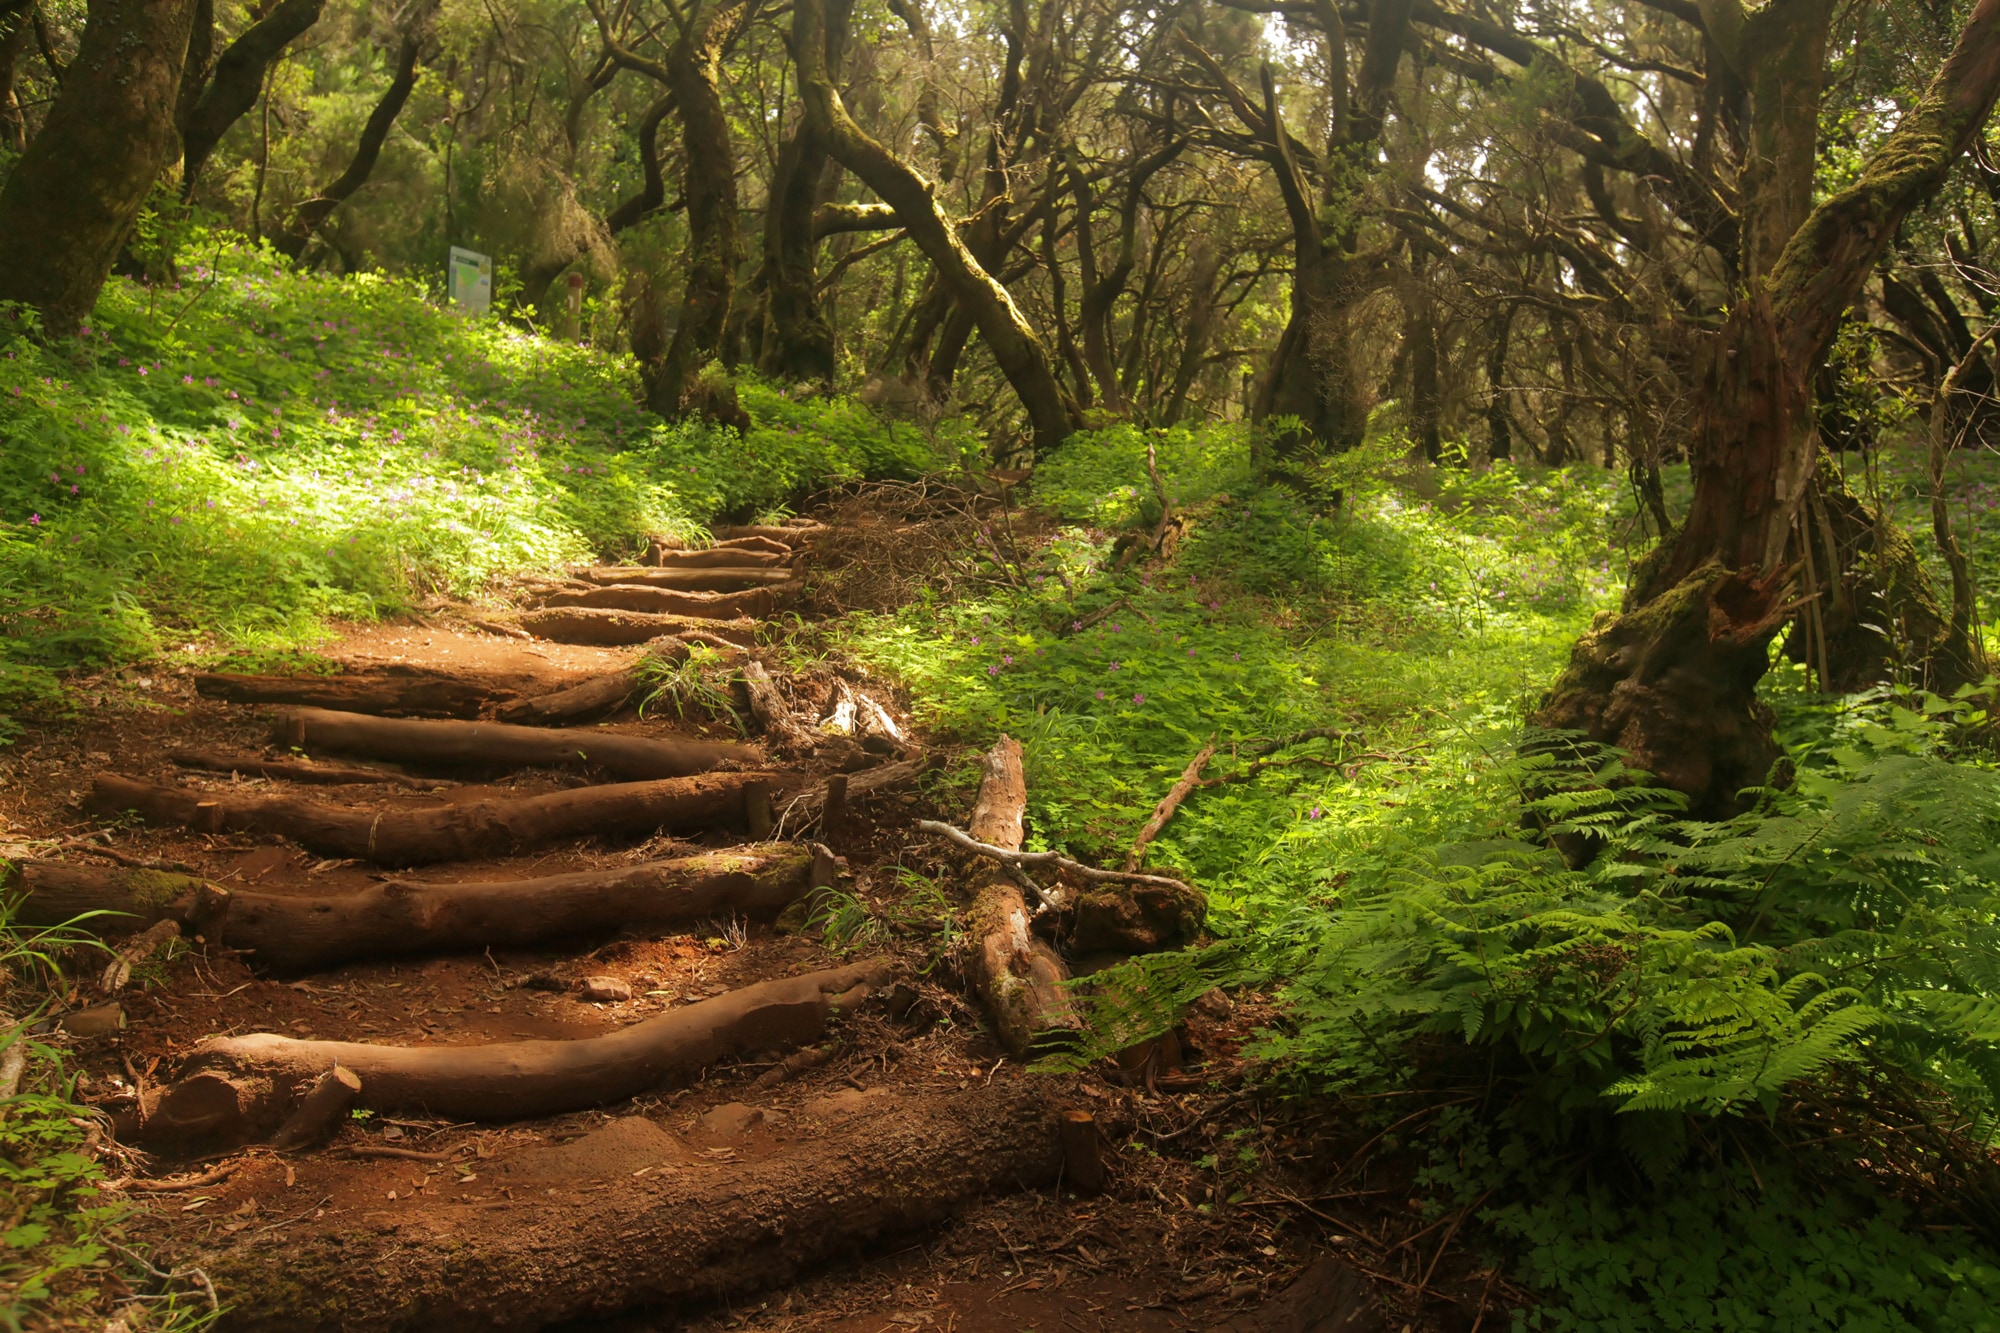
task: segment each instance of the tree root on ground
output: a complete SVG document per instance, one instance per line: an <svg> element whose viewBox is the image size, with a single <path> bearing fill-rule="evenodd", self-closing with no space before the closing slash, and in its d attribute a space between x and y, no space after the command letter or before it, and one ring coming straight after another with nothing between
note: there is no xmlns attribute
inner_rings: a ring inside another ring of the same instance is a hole
<svg viewBox="0 0 2000 1333"><path fill-rule="evenodd" d="M97 776L87 804L100 811L134 810L153 823L180 823L204 832L232 831L279 834L322 854L396 866L484 858L498 851L588 835L649 835L661 829L742 828L746 789L754 785L766 791L798 784L799 778L779 772L744 772L592 786L521 798L497 798L419 807L345 808L288 797L260 798L161 786L109 774Z"/></svg>
<svg viewBox="0 0 2000 1333"><path fill-rule="evenodd" d="M207 1147L243 1144L277 1131L320 1076L338 1064L358 1077L362 1086L354 1104L377 1112L414 1111L457 1119L490 1122L556 1115L619 1101L641 1092L692 1081L709 1065L738 1054L804 1045L821 1039L829 1020L852 1011L893 975L889 962L875 960L756 984L644 1020L605 1036L571 1040L531 1040L480 1045L413 1047L299 1039L264 1033L209 1039L190 1052L175 1083L159 1091L121 1133L145 1142Z"/></svg>

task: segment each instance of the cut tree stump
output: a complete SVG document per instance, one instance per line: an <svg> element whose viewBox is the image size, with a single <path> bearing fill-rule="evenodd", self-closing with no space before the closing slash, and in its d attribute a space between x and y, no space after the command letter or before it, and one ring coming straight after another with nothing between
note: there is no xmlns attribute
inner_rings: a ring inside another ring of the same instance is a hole
<svg viewBox="0 0 2000 1333"><path fill-rule="evenodd" d="M522 628L543 639L570 644L597 646L628 646L684 631L698 631L741 647L755 646L756 621L747 617L735 620L712 620L706 618L580 607L565 607L526 612L518 619Z"/></svg>
<svg viewBox="0 0 2000 1333"><path fill-rule="evenodd" d="M332 1137L361 1093L362 1085L358 1075L336 1064L318 1078L292 1114L271 1141L271 1146L281 1151L290 1151L314 1145Z"/></svg>
<svg viewBox="0 0 2000 1333"><path fill-rule="evenodd" d="M280 714L272 733L277 744L445 766L475 765L538 766L590 765L627 780L682 777L730 764L759 764L764 757L755 747L729 742L652 739L597 729L566 729L516 726L499 723L389 719L317 709L297 709Z"/></svg>
<svg viewBox="0 0 2000 1333"><path fill-rule="evenodd" d="M588 835L649 835L660 829L742 828L745 785L756 783L782 786L800 781L780 773L746 772L599 785L521 798L496 798L420 807L346 808L286 797L257 798L166 787L100 773L87 804L102 812L134 810L152 822L195 826L205 804L218 830L279 834L323 855L357 858L386 866L484 858L502 850Z"/></svg>
<svg viewBox="0 0 2000 1333"><path fill-rule="evenodd" d="M390 785L428 790L441 785L437 780L374 768L357 768L290 760L271 760L253 755L202 751L176 750L169 753L170 760L178 766L216 772L231 773L318 785Z"/></svg>
<svg viewBox="0 0 2000 1333"><path fill-rule="evenodd" d="M207 938L250 952L254 962L284 972L317 970L350 960L406 954L525 946L582 933L648 928L735 912L751 917L772 916L820 885L832 882L838 869L829 854L793 844L764 844L611 868L513 881L438 883L391 880L342 896L310 897L231 891L194 923Z"/></svg>
<svg viewBox="0 0 2000 1333"><path fill-rule="evenodd" d="M297 704L371 714L475 718L485 705L514 698L517 691L494 682L413 668L409 669L349 673L335 676L271 676L199 673L193 678L198 694L243 704Z"/></svg>
<svg viewBox="0 0 2000 1333"><path fill-rule="evenodd" d="M379 1112L411 1111L462 1120L490 1122L563 1114L618 1101L642 1092L692 1081L709 1065L738 1054L806 1045L823 1037L830 1019L850 1012L893 975L889 962L874 960L760 983L659 1015L604 1036L572 1040L536 1040L464 1046L412 1047L298 1039L265 1033L211 1039L195 1047L183 1063L180 1080L153 1096L137 1132L147 1142L218 1145L247 1143L272 1132L295 1111L299 1089L336 1064L352 1071L362 1081L358 1105Z"/></svg>
<svg viewBox="0 0 2000 1333"><path fill-rule="evenodd" d="M540 599L543 608L558 609L578 608L676 615L703 620L729 620L746 616L754 618L768 616L776 607L780 590L768 587L737 593L685 592L642 585L615 584L576 591L551 592Z"/></svg>
<svg viewBox="0 0 2000 1333"><path fill-rule="evenodd" d="M991 1086L935 1095L841 1093L807 1105L812 1115L792 1118L771 1147L748 1160L714 1163L652 1122L634 1117L614 1121L572 1144L532 1147L479 1164L479 1181L461 1190L430 1189L411 1199L303 1219L280 1233L217 1230L176 1262L202 1266L230 1307L230 1327L248 1333L514 1333L557 1326L588 1327L640 1306L668 1328L720 1298L781 1288L823 1263L930 1229L986 1196L1049 1186L1062 1168L1055 1109L1040 1082L1002 1080ZM555 1186L504 1198L493 1183L511 1169ZM618 1162L586 1172L571 1164Z"/></svg>
<svg viewBox="0 0 2000 1333"><path fill-rule="evenodd" d="M780 566L758 568L736 567L697 568L597 567L579 571L574 577L586 584L600 586L637 586L683 592L732 593L788 583L793 577L789 569Z"/></svg>
<svg viewBox="0 0 2000 1333"><path fill-rule="evenodd" d="M1074 1038L1083 1024L1064 986L1069 970L1052 948L1032 934L1023 893L1004 867L992 866L979 870L974 901L967 915L967 932L974 944L968 964L972 986L984 1003L1002 1045L1018 1059ZM1024 836L1023 821L1027 795L1019 742L1003 735L988 754L969 828L976 841L1018 852Z"/></svg>

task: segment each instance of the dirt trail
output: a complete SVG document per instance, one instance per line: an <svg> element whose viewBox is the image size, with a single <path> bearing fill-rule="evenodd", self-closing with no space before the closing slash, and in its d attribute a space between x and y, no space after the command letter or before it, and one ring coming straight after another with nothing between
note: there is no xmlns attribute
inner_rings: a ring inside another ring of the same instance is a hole
<svg viewBox="0 0 2000 1333"><path fill-rule="evenodd" d="M308 974L277 974L200 933L204 906L177 905L190 943L170 961L141 958L114 1011L85 983L71 989L69 1027L110 1026L75 1040L80 1092L146 1150L125 1152L144 1237L176 1265L198 1265L218 1283L232 1328L419 1329L496 1328L936 1330L1321 1328L1320 1315L1245 1316L1309 1257L1308 1241L1280 1213L1218 1218L1194 1165L1116 1152L1108 1142L1174 1099L1112 1078L1031 1075L984 1032L974 1003L919 942L888 940L877 951L894 982L864 987L809 1024L817 1039L767 1025L703 1050L699 1071L625 1100L529 1118L370 1105L367 1086L327 1142L285 1154L263 1145L272 1116L294 1112L302 1083L233 1077L229 1114L193 1127L185 1081L205 1040L253 1035L432 1048L596 1038L766 982L842 965L817 931L763 911L552 937L537 943L353 961ZM84 720L32 733L6 760L4 823L55 840L114 826L117 852L179 867L226 894L335 898L396 884L511 881L627 867L801 833L841 859L836 891L890 905L920 816L964 821L964 809L935 810L908 780L866 790L863 774L918 757L923 741L886 685L834 667L778 681L790 716L761 728L783 777L768 795L775 830L758 829L759 807L678 837L582 836L514 850L504 845L414 872L310 853L276 833L129 822L90 807L97 774L175 785L205 802L278 795L381 814L594 788L618 780L592 767L479 769L331 754L324 763L381 767L416 782L318 785L177 766L167 756L188 749L300 761L271 738L283 708L202 697L188 672L165 668L88 681ZM424 619L351 628L327 651L352 673L429 671L479 680L499 698L532 699L629 669L648 648L555 643L468 608L435 608ZM700 569L686 584L726 589L731 548L774 606L798 585L769 579L774 566L810 578L814 530L800 525L785 552L773 531L697 556L655 551L652 567ZM1107 1136L1111 1186L1087 1199L1066 1186L1056 1117L1090 1109ZM636 707L636 694L608 718L561 722L641 737L738 740L726 720ZM1244 1012L1192 1017L1191 1044L1225 1058L1255 1019ZM900 745L860 718L840 737L820 724L858 691L890 718ZM705 590L673 596L717 598L718 615L737 616L743 597ZM841 772L858 793L820 820ZM554 604L577 597L531 587L523 605ZM70 847L63 862L116 869ZM633 573L591 571L589 587Z"/></svg>

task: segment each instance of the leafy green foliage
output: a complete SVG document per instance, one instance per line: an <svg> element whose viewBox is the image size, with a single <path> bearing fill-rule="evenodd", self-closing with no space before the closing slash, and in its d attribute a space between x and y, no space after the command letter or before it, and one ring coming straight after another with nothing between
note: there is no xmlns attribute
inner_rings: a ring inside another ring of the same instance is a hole
<svg viewBox="0 0 2000 1333"><path fill-rule="evenodd" d="M713 516L779 504L824 480L912 472L930 463L928 436L884 423L848 399L797 400L754 382L741 386L755 423L746 437L705 423L662 423L638 409L630 361L437 309L414 284L368 275L339 278L299 273L228 235L200 233L182 242L184 287L149 287L114 279L83 337L59 348L32 340L19 319L0 326L0 630L0 712L49 699L54 668L135 660L189 641L271 649L312 641L325 617L379 615L435 591L474 596L497 577L632 549L648 533L692 533Z"/></svg>

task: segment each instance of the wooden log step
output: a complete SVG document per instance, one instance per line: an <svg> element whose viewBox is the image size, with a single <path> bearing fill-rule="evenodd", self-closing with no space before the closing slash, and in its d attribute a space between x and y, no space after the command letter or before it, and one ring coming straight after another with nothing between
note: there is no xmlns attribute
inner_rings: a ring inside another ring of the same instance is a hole
<svg viewBox="0 0 2000 1333"><path fill-rule="evenodd" d="M272 730L273 741L284 746L446 766L465 765L546 766L591 765L627 781L686 776L728 764L761 764L764 756L756 747L737 743L648 738L604 730L516 726L503 723L392 719L318 709L292 709L280 714Z"/></svg>
<svg viewBox="0 0 2000 1333"><path fill-rule="evenodd" d="M604 566L579 570L574 577L579 583L601 587L611 585L638 586L684 592L731 593L779 585L792 581L793 575L789 568L674 568L654 569L632 566Z"/></svg>
<svg viewBox="0 0 2000 1333"><path fill-rule="evenodd" d="M746 551L780 554L789 557L794 554L793 546L788 542L761 536L747 536L716 541L711 549Z"/></svg>
<svg viewBox="0 0 2000 1333"><path fill-rule="evenodd" d="M191 1050L175 1083L151 1098L139 1133L147 1142L239 1144L273 1133L293 1112L298 1092L335 1064L358 1075L362 1087L354 1104L379 1112L413 1111L460 1120L494 1122L578 1111L691 1081L719 1060L755 1051L788 1048L817 1041L831 1019L850 1013L894 974L887 960L873 960L753 985L653 1017L604 1036L569 1040L532 1040L475 1045L415 1047L293 1038L267 1033L209 1039Z"/></svg>
<svg viewBox="0 0 2000 1333"><path fill-rule="evenodd" d="M392 880L350 893L312 896L223 889L190 877L123 868L34 861L19 863L19 923L52 927L95 912L83 925L98 935L117 936L167 919L233 949L248 951L258 965L286 972L316 970L354 959L533 944L565 936L629 927L652 927L730 912L766 917L782 910L815 887L832 882L837 869L829 852L797 844L767 843L685 857L561 875L495 882L432 883Z"/></svg>
<svg viewBox="0 0 2000 1333"><path fill-rule="evenodd" d="M761 538L794 548L825 530L824 525L809 521L796 524L774 525L723 525L711 529L719 545L727 545L733 542L751 538Z"/></svg>
<svg viewBox="0 0 2000 1333"><path fill-rule="evenodd" d="M136 868L103 866L36 860L12 862L0 861L0 890L21 899L12 919L18 924L38 928L55 927L88 916L79 925L97 936L114 937L142 930L164 920L187 921L206 882L194 876Z"/></svg>
<svg viewBox="0 0 2000 1333"><path fill-rule="evenodd" d="M667 550L655 552L655 566L639 566L634 568L691 569L736 568L784 568L791 558L790 551L778 552L740 547L717 547L703 550Z"/></svg>
<svg viewBox="0 0 2000 1333"><path fill-rule="evenodd" d="M1050 1080L1006 1079L960 1092L845 1091L807 1104L813 1114L790 1119L745 1160L717 1163L650 1120L625 1116L570 1144L521 1147L479 1163L473 1185L430 1189L368 1212L334 1211L289 1225L281 1234L216 1228L176 1262L202 1266L229 1305L230 1328L251 1333L517 1333L544 1328L604 1326L623 1311L644 1305L659 1327L676 1327L718 1298L782 1288L820 1265L866 1250L894 1247L989 1195L1050 1187L1064 1168ZM510 1180L542 1182L507 1199L497 1186ZM392 1281L358 1280L364 1275L393 1272Z"/></svg>
<svg viewBox="0 0 2000 1333"><path fill-rule="evenodd" d="M698 631L741 647L754 647L756 627L754 619L716 620L699 617L581 607L563 607L526 612L519 617L520 627L540 638L563 643L596 646L627 646L686 631Z"/></svg>
<svg viewBox="0 0 2000 1333"><path fill-rule="evenodd" d="M317 785L391 785L428 790L440 786L440 781L377 768L357 768L293 760L273 760L255 755L214 751L174 750L169 753L169 759L178 766L214 772L231 773Z"/></svg>
<svg viewBox="0 0 2000 1333"><path fill-rule="evenodd" d="M324 707L369 714L468 718L477 716L484 706L516 697L517 691L494 680L411 668L347 673L328 676L285 676L197 673L193 679L197 692L206 697L247 704L292 704Z"/></svg>
<svg viewBox="0 0 2000 1333"><path fill-rule="evenodd" d="M574 591L555 591L541 595L540 602L544 608L588 608L677 615L703 620L728 620L743 616L766 617L776 608L779 589L764 588L734 593L683 592L640 585L615 584Z"/></svg>
<svg viewBox="0 0 2000 1333"><path fill-rule="evenodd" d="M288 797L257 797L162 786L108 774L98 774L86 804L101 812L135 811L151 822L183 824L201 831L278 834L324 855L356 858L384 865L409 865L486 857L502 851L588 835L649 835L662 829L744 828L746 787L768 792L796 785L799 779L779 772L743 772L592 786L528 797L483 799L425 806L349 808Z"/></svg>

